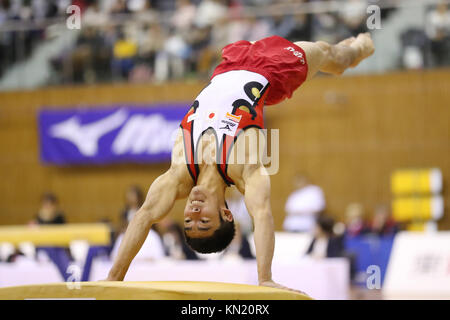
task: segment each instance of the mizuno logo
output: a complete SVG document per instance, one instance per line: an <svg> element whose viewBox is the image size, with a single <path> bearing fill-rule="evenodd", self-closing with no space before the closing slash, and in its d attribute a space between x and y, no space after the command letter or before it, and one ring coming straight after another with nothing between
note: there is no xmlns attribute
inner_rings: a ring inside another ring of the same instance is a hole
<svg viewBox="0 0 450 320"><path fill-rule="evenodd" d="M96 121L85 124L82 124L80 118L76 115L66 120L53 125L49 129L49 136L69 141L76 146L80 153L86 157L96 157L99 153L99 148L100 140L108 134L115 130L118 130L114 137L110 147L113 154L120 155L127 154L157 154L163 152L170 152L173 145L173 136L177 131L179 125L178 121L169 121L159 114L145 115L137 114L130 116L125 110L121 109L112 114Z"/></svg>
<svg viewBox="0 0 450 320"><path fill-rule="evenodd" d="M81 124L78 116L74 116L65 121L59 123L52 126L49 133L51 137L63 139L70 141L77 147L81 154L88 156L93 156L97 154L98 150L98 142L101 137L110 132L120 127L128 118L127 112L123 110L118 110L118 111L98 121L87 124Z"/></svg>

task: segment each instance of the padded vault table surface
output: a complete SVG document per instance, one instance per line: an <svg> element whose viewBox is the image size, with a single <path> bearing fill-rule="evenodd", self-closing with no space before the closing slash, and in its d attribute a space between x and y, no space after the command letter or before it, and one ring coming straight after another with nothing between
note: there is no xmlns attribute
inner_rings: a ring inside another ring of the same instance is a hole
<svg viewBox="0 0 450 320"><path fill-rule="evenodd" d="M86 299L109 300L205 300L209 299L216 300L310 300L311 298L306 295L285 290L271 288L253 285L236 284L212 282L168 282L164 281L158 282L117 282L100 281L96 282L61 283L23 286L0 288L0 300L46 299Z"/></svg>

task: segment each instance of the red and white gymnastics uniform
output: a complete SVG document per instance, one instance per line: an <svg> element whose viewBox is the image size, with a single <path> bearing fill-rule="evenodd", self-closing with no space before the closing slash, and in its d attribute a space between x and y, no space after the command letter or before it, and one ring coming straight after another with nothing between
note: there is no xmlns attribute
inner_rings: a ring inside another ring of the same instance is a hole
<svg viewBox="0 0 450 320"><path fill-rule="evenodd" d="M212 129L216 134L218 146L217 159L217 168L227 185L233 184L232 180L227 174L227 159L233 145L239 134L249 127L264 128L263 109L265 105L273 105L291 97L294 91L306 80L308 68L305 53L301 48L289 41L279 36L273 36L257 41L253 44L247 41L239 41L226 46L222 51L222 62L215 70L208 86L203 89L184 118L181 122L187 165L195 184L200 172L197 159L197 147L201 137L206 131Z"/></svg>

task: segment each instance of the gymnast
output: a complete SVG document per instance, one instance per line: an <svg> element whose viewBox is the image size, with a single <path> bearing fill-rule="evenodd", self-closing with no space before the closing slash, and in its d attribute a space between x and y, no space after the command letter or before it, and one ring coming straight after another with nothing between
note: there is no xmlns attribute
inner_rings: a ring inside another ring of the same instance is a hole
<svg viewBox="0 0 450 320"><path fill-rule="evenodd" d="M374 53L374 45L369 33L363 33L334 45L323 42L291 42L279 36L271 36L255 42L239 41L228 45L222 49L222 61L215 70L208 85L201 91L182 121L173 148L170 169L155 180L150 187L145 201L128 226L116 258L106 280L111 281L122 281L133 259L140 249L152 225L163 219L169 212L177 199L187 198L184 214L184 229L186 241L191 248L200 253L210 253L223 251L233 239L235 231L233 214L227 207L224 194L227 187L233 185L244 195L245 204L253 221L258 277L259 285L290 290L272 280L271 266L274 250L274 227L270 199L270 179L259 154L264 147L259 138L258 143L250 144L245 142L255 136L262 137L257 132L264 127L263 112L264 105L274 105L290 97L297 88L320 71L328 74L341 75L347 68L354 67ZM230 161L237 158L241 161Z"/></svg>

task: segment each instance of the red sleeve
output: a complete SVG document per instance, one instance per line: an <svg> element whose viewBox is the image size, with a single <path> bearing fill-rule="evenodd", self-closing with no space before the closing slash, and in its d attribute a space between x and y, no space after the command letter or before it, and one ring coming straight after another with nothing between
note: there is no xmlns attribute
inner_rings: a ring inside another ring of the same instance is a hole
<svg viewBox="0 0 450 320"><path fill-rule="evenodd" d="M239 41L226 46L222 51L222 56L223 60L214 72L213 77L218 74L234 70L246 70L258 73L266 77L270 84L269 89L265 103L269 105L277 104L286 99L291 97L294 91L306 80L308 68L305 52L299 47L293 43L279 36L273 36L257 41L253 44L248 41Z"/></svg>

